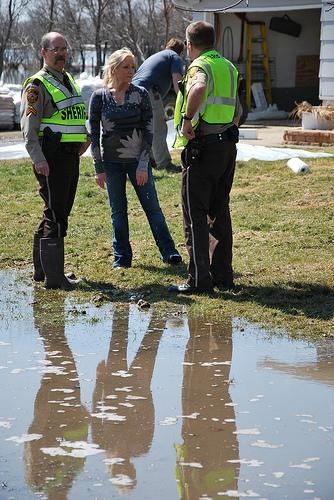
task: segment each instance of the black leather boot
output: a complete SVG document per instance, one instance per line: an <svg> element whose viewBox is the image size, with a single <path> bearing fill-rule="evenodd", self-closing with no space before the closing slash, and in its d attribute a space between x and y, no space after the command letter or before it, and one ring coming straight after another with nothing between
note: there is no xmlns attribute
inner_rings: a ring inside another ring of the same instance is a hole
<svg viewBox="0 0 334 500"><path fill-rule="evenodd" d="M44 271L42 267L40 256L40 242L41 236L38 232L34 234L33 243L33 247L32 252L33 258L34 272L33 277L34 281L41 282L39 281L44 281L45 276Z"/></svg>
<svg viewBox="0 0 334 500"><path fill-rule="evenodd" d="M40 253L42 266L45 274L45 280L44 287L47 289L61 289L69 291L74 289L77 281L67 278L64 274L64 238L40 238Z"/></svg>

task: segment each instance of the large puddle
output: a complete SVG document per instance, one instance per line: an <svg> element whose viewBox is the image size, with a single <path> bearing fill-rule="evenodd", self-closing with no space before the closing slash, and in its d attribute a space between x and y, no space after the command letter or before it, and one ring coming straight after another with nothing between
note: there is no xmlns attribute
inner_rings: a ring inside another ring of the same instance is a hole
<svg viewBox="0 0 334 500"><path fill-rule="evenodd" d="M318 343L291 340L281 334L273 336L244 321L227 317L224 323L190 320L181 314L169 315L163 319L156 316L154 310L139 310L135 303L121 306L116 304L75 306L64 293L64 300L57 295L47 314L40 314L42 292L34 289L29 280L15 280L15 272L2 272L0 307L0 499L104 499L131 498L143 500L206 499L256 497L263 499L332 499L334 495L334 343L328 339Z"/></svg>

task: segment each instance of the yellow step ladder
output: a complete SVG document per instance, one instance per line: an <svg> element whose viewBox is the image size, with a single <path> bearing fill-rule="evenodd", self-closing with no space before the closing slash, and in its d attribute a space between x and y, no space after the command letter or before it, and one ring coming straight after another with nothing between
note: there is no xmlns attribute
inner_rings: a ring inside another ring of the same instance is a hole
<svg viewBox="0 0 334 500"><path fill-rule="evenodd" d="M269 54L267 42L267 30L264 22L247 20L246 56L246 102L248 110L250 110L251 104L251 89L252 83L261 81L263 85L263 88L268 104L272 104L272 98L271 83L269 63ZM258 51L254 50L256 44L260 45ZM259 73L256 79L254 73Z"/></svg>

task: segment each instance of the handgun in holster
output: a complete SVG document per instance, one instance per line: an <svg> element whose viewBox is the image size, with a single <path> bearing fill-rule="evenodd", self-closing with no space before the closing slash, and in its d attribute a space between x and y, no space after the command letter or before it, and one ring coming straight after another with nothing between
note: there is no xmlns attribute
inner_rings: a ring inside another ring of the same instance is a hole
<svg viewBox="0 0 334 500"><path fill-rule="evenodd" d="M195 139L190 140L186 146L184 152L184 160L186 167L195 167L199 166L200 160L201 144L199 139L195 138Z"/></svg>
<svg viewBox="0 0 334 500"><path fill-rule="evenodd" d="M43 131L43 135L41 143L41 147L44 154L44 155L49 157L54 155L56 152L61 141L62 133L60 132L53 132L50 127L46 127Z"/></svg>
<svg viewBox="0 0 334 500"><path fill-rule="evenodd" d="M179 91L183 94L182 95L184 94L185 86L184 82L183 80L179 80L177 83Z"/></svg>

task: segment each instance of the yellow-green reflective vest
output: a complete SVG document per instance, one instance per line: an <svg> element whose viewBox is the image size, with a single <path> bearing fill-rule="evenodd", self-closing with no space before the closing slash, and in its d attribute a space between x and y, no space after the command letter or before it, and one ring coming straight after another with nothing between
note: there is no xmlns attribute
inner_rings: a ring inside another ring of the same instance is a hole
<svg viewBox="0 0 334 500"><path fill-rule="evenodd" d="M43 132L46 127L50 127L53 132L62 132L61 142L85 142L87 139L85 123L86 119L86 108L82 98L80 88L71 75L68 72L67 74L75 93L74 95L52 75L41 70L34 75L28 78L23 85L23 89L30 82L36 79L41 81L50 95L57 109L50 118L42 117L38 136L43 137Z"/></svg>
<svg viewBox="0 0 334 500"><path fill-rule="evenodd" d="M177 455L175 472L177 484L177 488L180 500L189 499L192 492L201 493L199 492L205 491L210 498L217 498L218 492L223 484L226 490L235 489L237 482L237 471L233 464L226 463L224 467L209 470L206 472L201 469L195 469L191 473L189 467L183 467L182 463L191 461L186 444L175 444L176 453Z"/></svg>
<svg viewBox="0 0 334 500"><path fill-rule="evenodd" d="M188 96L186 93L188 76L191 68L197 67L204 71L207 76L207 81L206 90L202 105L199 107L192 120L193 129L197 126L200 118L210 124L227 124L232 122L234 117L237 99L238 76L238 72L235 66L228 60L223 57L215 50L211 50L202 54L191 63L189 67L183 82L184 92L179 91L177 97L174 118L174 123L176 131L176 138L173 147L184 147L188 141L181 133L182 120L182 116L186 109Z"/></svg>

